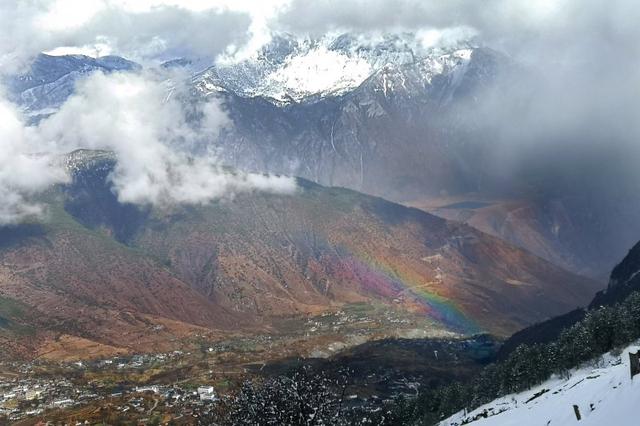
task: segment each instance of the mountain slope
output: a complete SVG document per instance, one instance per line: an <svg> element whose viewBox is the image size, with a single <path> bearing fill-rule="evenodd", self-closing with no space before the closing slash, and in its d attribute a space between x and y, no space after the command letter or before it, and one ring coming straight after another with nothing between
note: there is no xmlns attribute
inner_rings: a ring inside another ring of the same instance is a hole
<svg viewBox="0 0 640 426"><path fill-rule="evenodd" d="M638 242L613 270L607 288L597 293L586 309L578 309L534 325L517 332L504 342L499 354L499 358L505 358L521 344L528 344L547 343L556 339L562 331L584 319L587 309L597 309L602 306L610 306L623 301L634 291L640 291L640 244Z"/></svg>
<svg viewBox="0 0 640 426"><path fill-rule="evenodd" d="M122 330L145 339L125 343L129 351L160 347L200 329L223 333L234 331L250 334L278 324L279 318L314 315L337 311L355 303L380 305L413 319L397 322L389 317L396 330L423 329L429 336L452 332L465 334L485 330L503 336L527 325L584 304L599 287L597 283L570 274L549 263L466 226L454 224L420 211L347 190L323 187L301 180L297 195L246 194L207 206L177 207L168 210L148 209L118 203L106 180L115 160L109 153L83 151L72 154L73 184L54 190L47 198L50 212L49 222L5 229L1 252L0 294L28 307L32 326L50 336L66 334L113 346L122 345Z"/></svg>
<svg viewBox="0 0 640 426"><path fill-rule="evenodd" d="M470 412L461 412L441 422L440 426L458 426L464 424L483 426L498 425L502 426L517 425L564 425L568 424L593 425L614 424L624 426L634 425L637 421L636 410L638 398L640 394L640 381L637 376L631 380L628 352L636 353L640 350L640 346L634 344L623 349L619 355L607 354L595 361L592 366L586 366L572 371L569 378L553 378L525 392L509 395L477 408ZM581 419L577 420L574 410L574 406L578 407Z"/></svg>
<svg viewBox="0 0 640 426"><path fill-rule="evenodd" d="M419 208L446 219L462 222L523 248L564 268L605 282L611 270L638 238L637 227L638 207L628 201L620 193L616 194L614 188L598 200L574 193L557 194L549 197L519 195L515 196L492 196L488 194L471 193L410 202L406 204Z"/></svg>
<svg viewBox="0 0 640 426"><path fill-rule="evenodd" d="M598 293L589 307L596 307L620 302L625 299L628 295L635 291L640 291L640 241L631 248L631 249L625 258L612 271L607 289Z"/></svg>
<svg viewBox="0 0 640 426"><path fill-rule="evenodd" d="M444 55L430 56L408 63L389 63L374 71L360 84L339 96L326 96L297 103L275 104L265 97L247 97L225 88L223 81L211 84L216 90L207 90L203 81L196 80L194 94L198 96L218 96L225 102L234 125L219 142L223 158L233 167L305 177L326 185L347 187L396 200L408 199L438 194L442 191L457 192L477 189L479 164L476 152L482 145L463 140L452 132L457 127L455 106L479 95L479 91L510 69L511 64L505 57L488 49L477 48L452 51Z"/></svg>
<svg viewBox="0 0 640 426"><path fill-rule="evenodd" d="M393 298L416 311L427 313L456 328L478 327L472 323L479 320L481 328L505 329L556 309L562 309L563 303L578 304L587 299L598 284L579 281L535 257L467 227L453 224L421 212L343 189L325 188L301 180L300 194L287 197L257 194L236 197L233 201L202 208L180 209L168 216L152 214L139 227L123 237L131 245L168 262L173 270L203 293L235 306L236 310L258 313L271 312L272 304L293 303L302 311L314 311L314 305L373 296L387 300ZM504 305L518 308L500 325L490 316ZM115 213L104 216L104 225L114 230L120 226L119 215ZM247 284L252 285L251 298L241 298L232 303L232 295L247 291ZM543 303L532 305L521 300L543 298ZM576 282L576 286L548 284L563 281ZM253 277L248 284L247 275Z"/></svg>
<svg viewBox="0 0 640 426"><path fill-rule="evenodd" d="M44 355L52 338L61 334L79 337L115 347L154 350L163 350L174 337L202 327L213 329L229 329L247 322L203 298L159 263L112 240L81 227L67 215L53 207L51 211L53 224L23 226L2 231L3 242L8 231L16 237L0 248L0 290L2 297L23 306L23 319L35 332L22 349L30 354Z"/></svg>

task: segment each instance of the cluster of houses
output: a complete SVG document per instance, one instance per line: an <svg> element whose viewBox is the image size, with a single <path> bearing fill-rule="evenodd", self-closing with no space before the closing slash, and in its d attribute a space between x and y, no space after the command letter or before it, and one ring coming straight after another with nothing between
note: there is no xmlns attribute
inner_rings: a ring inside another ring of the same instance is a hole
<svg viewBox="0 0 640 426"><path fill-rule="evenodd" d="M139 423L145 423L152 415L160 415L165 418L169 417L175 420L200 419L210 415L214 408L214 403L218 398L213 386L203 386L196 389L187 389L177 386L168 386L152 385L150 386L139 386L129 390L125 390L117 399L111 398L108 403L112 410L120 415L120 419L135 420ZM186 425L193 422L186 421Z"/></svg>
<svg viewBox="0 0 640 426"><path fill-rule="evenodd" d="M328 333L344 333L347 328L353 333L367 335L369 328L378 328L383 324L406 325L411 323L412 319L398 314L395 310L385 310L374 315L370 312L346 312L342 309L334 312L326 312L318 316L310 318L304 323L305 335L308 336L316 334L322 335Z"/></svg>
<svg viewBox="0 0 640 426"><path fill-rule="evenodd" d="M171 352L163 353L143 354L139 354L128 356L122 356L86 362L80 362L73 364L79 368L85 368L97 370L114 368L119 370L126 369L130 369L143 368L152 364L163 363L173 361L184 356L184 352L176 350ZM190 353L185 354L190 356Z"/></svg>
<svg viewBox="0 0 640 426"><path fill-rule="evenodd" d="M0 415L11 421L18 420L27 417L41 414L48 409L65 408L97 399L99 395L90 390L76 387L69 381L61 378L51 379L0 379Z"/></svg>
<svg viewBox="0 0 640 426"><path fill-rule="evenodd" d="M51 410L78 407L94 401L107 400L114 410L121 413L142 414L150 412L155 409L159 411L169 410L182 416L187 415L197 416L201 412L209 410L218 397L213 386L202 386L195 389L172 386L150 385L146 386L124 387L115 392L74 385L65 379L47 380L14 380L0 379L0 424L3 417L10 422L34 416L42 416L46 417L46 413ZM155 401L154 407L149 408L149 401Z"/></svg>
<svg viewBox="0 0 640 426"><path fill-rule="evenodd" d="M165 361L171 361L184 355L179 351L168 353L129 356L85 362L77 362L57 365L58 372L54 378L34 373L40 366L36 364L12 364L14 374L0 375L0 425L5 421L12 422L33 416L44 417L52 410L79 407L101 400L107 401L114 410L121 413L144 414L153 409L163 411L167 409L184 414L191 413L195 415L210 408L217 399L216 392L212 386L186 387L153 384L142 386L105 386L104 384L86 383L80 380L68 380L81 370L95 371L106 370L141 370ZM153 408L147 406L149 401L155 401Z"/></svg>
<svg viewBox="0 0 640 426"><path fill-rule="evenodd" d="M212 402L218 400L213 386L203 386L191 391L175 386L149 385L151 386L137 386L131 390L131 393L148 394L158 395L162 397L166 400L173 400L177 401L184 400L196 400Z"/></svg>

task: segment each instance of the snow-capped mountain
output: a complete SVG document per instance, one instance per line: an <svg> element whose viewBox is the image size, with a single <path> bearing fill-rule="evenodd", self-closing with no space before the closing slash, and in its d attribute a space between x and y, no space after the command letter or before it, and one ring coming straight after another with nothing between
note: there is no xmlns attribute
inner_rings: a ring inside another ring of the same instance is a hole
<svg viewBox="0 0 640 426"><path fill-rule="evenodd" d="M426 48L411 34L385 36L375 40L351 34L344 34L337 36L327 36L317 39L298 39L285 34L278 35L253 58L236 61L223 61L194 77L194 83L199 92L204 95L227 90L243 97L262 97L282 104L342 95L355 89L371 76L388 66L416 65L424 81L430 82L434 75L443 74L457 67L463 68L470 58L471 50L467 43L445 48Z"/></svg>
<svg viewBox="0 0 640 426"><path fill-rule="evenodd" d="M497 399L470 412L460 412L440 423L440 426L457 426L469 424L475 426L495 426L562 425L577 424L591 426L610 425L629 426L637 424L637 404L640 399L640 376L630 377L629 352L634 353L640 351L640 346L637 344L626 347L619 355L609 353L594 361L592 365L579 368L571 372L569 378L555 377L525 392L510 395ZM577 419L575 405L581 419Z"/></svg>
<svg viewBox="0 0 640 426"><path fill-rule="evenodd" d="M60 106L74 91L76 81L80 78L96 71L110 72L115 71L126 71L140 69L139 65L120 57L114 56L107 56L96 58L80 55L53 56L44 54L40 54L25 73L9 78L6 83L11 99L28 113L35 116L50 113Z"/></svg>
<svg viewBox="0 0 640 426"><path fill-rule="evenodd" d="M464 43L442 47L426 47L412 34L389 35L373 40L352 33L315 39L299 39L286 35L278 35L253 58L236 61L223 61L192 77L195 97L222 97L235 126L219 141L221 154L228 163L239 168L307 177L323 184L344 186L398 200L420 194L457 190L469 184L468 189L476 189L472 172L466 159L473 151L456 143L449 127L458 127L458 115L453 112L457 105L480 95L477 90L493 83L512 66L510 59L493 50Z"/></svg>
<svg viewBox="0 0 640 426"><path fill-rule="evenodd" d="M499 75L511 65L506 58L493 50L482 48L470 48L418 58L411 54L412 61L395 63L379 60L386 64L375 70L373 60L368 63L372 73L356 85L353 73L339 84L330 86L330 91L307 90L313 84L296 86L305 89L303 98L299 92L285 91L284 85L246 86L250 78L240 78L249 69L253 76L266 73L267 67L257 67L255 62L241 64L232 75L239 78L231 82L223 80L220 68L207 70L208 79L201 75L195 78L196 94L203 97L218 96L223 99L235 126L219 141L223 157L228 163L239 168L307 177L323 184L349 187L395 199L414 196L418 193L437 193L464 185L464 175L472 170L463 161L473 151L457 144L454 137L446 137L458 116L452 113L457 104L472 99L478 89L499 79ZM278 68L276 75L283 76L285 68ZM309 73L299 73L298 80ZM281 90L280 94L264 90ZM276 55L274 62L283 59ZM271 81L263 78L254 81Z"/></svg>
<svg viewBox="0 0 640 426"><path fill-rule="evenodd" d="M414 34L388 35L374 38L353 34L329 35L317 39L297 38L288 34L278 34L253 57L240 60L222 59L209 68L203 58L177 58L160 64L161 69L181 68L193 74L192 81L198 95L203 96L218 92L227 92L245 98L259 97L281 105L344 95L354 90L377 73L385 72L385 93L394 88L402 89L405 84L404 80L393 81L388 74L390 69L405 67L413 68L413 79L420 81L421 86L430 84L434 76L451 74L455 70L458 81L464 73L474 48L470 41L444 47L425 47ZM140 65L116 56L93 58L81 55L56 56L40 54L25 73L7 79L6 85L13 100L29 113L35 115L55 110L73 91L75 83L79 78L95 71L107 72L139 69Z"/></svg>

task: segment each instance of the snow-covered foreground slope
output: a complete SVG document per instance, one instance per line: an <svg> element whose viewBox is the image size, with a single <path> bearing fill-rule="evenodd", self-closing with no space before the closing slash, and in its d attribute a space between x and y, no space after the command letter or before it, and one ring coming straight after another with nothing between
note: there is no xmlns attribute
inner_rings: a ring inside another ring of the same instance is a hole
<svg viewBox="0 0 640 426"><path fill-rule="evenodd" d="M591 366L584 367L573 371L569 379L555 377L528 391L500 398L469 413L460 412L442 422L439 426L455 426L466 424L481 426L564 425L594 426L609 425L623 426L640 424L638 413L640 405L640 374L630 379L629 352L637 352L640 348L637 343L628 347L618 356L606 354ZM578 406L582 419L578 421L574 412L574 405Z"/></svg>

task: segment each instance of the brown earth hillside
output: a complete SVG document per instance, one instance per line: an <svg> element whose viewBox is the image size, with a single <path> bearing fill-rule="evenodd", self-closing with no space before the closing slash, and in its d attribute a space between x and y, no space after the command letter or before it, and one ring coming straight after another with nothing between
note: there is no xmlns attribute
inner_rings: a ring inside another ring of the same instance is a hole
<svg viewBox="0 0 640 426"><path fill-rule="evenodd" d="M87 351L148 351L169 349L182 339L201 334L219 335L263 333L277 328L283 318L316 316L364 302L417 318L426 333L473 333L485 331L504 336L525 326L587 303L601 285L567 272L542 259L467 226L456 224L419 211L345 189L325 188L299 179L299 190L293 195L247 194L206 206L151 209L119 204L106 181L114 161L110 153L76 152L68 160L74 179L68 186L56 188L46 197L50 217L45 221L0 230L0 295L10 306L20 306L19 313L5 314L0 303L0 318L8 317L0 336L19 352L41 355L58 350L60 337ZM391 329L415 329L417 322L388 319ZM104 346L86 349L92 341Z"/></svg>

